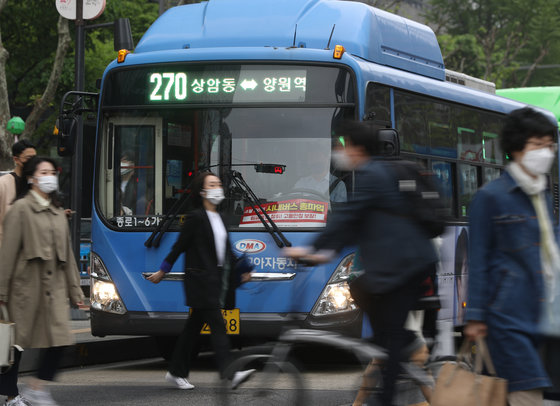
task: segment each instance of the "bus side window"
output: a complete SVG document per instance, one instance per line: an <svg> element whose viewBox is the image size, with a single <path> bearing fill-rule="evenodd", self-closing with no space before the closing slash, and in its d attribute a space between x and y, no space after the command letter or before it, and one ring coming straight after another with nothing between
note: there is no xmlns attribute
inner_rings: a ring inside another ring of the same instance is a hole
<svg viewBox="0 0 560 406"><path fill-rule="evenodd" d="M482 139L479 122L479 116L475 110L460 106L453 106L453 124L457 137L458 158L465 161L481 162L483 159L483 152Z"/></svg>
<svg viewBox="0 0 560 406"><path fill-rule="evenodd" d="M415 95L408 94L402 91L394 90L394 96L396 129L399 131L401 150L411 152L424 154L428 153L428 128L426 119L428 106L427 99L423 99Z"/></svg>
<svg viewBox="0 0 560 406"><path fill-rule="evenodd" d="M504 154L500 148L498 135L500 132L503 125L503 117L493 114L487 113L480 117L482 140L482 160L487 163L498 164L500 165L504 163Z"/></svg>
<svg viewBox="0 0 560 406"><path fill-rule="evenodd" d="M454 191L454 185L453 166L451 163L442 161L431 161L431 169L435 176L439 182L440 193L445 205L445 214L449 217L454 217L454 206L455 208L454 199L455 194Z"/></svg>
<svg viewBox="0 0 560 406"><path fill-rule="evenodd" d="M452 158L457 158L457 137L452 128L452 110L449 104L436 102L429 105L427 118L428 123L430 154Z"/></svg>
<svg viewBox="0 0 560 406"><path fill-rule="evenodd" d="M491 167L483 167L483 184L485 184L493 180L498 178L501 174L501 170L499 168Z"/></svg>
<svg viewBox="0 0 560 406"><path fill-rule="evenodd" d="M464 217L468 216L468 207L478 188L479 182L479 167L473 165L463 164L458 164L457 166L459 174L459 182L458 186L459 198L459 217Z"/></svg>
<svg viewBox="0 0 560 406"><path fill-rule="evenodd" d="M391 124L391 112L390 103L391 99L390 94L390 88L386 86L381 85L370 82L367 86L366 93L366 98L365 115L366 119L372 119L384 121Z"/></svg>

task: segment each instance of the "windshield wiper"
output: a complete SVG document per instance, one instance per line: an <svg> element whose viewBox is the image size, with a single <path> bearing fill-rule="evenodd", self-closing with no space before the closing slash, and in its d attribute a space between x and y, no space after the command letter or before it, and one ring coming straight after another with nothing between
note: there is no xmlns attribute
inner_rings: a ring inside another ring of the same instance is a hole
<svg viewBox="0 0 560 406"><path fill-rule="evenodd" d="M159 247L162 238L171 225L177 214L183 210L192 195L188 193L195 178L193 175L193 178L189 184L184 188L181 196L172 206L152 233L149 238L145 241L144 245L149 248L152 247ZM205 166L199 169L198 173L209 170L211 168L223 165L221 164L214 164L216 165Z"/></svg>
<svg viewBox="0 0 560 406"><path fill-rule="evenodd" d="M169 228L176 216L186 205L192 194L186 192L189 191L193 181L192 180L184 190L182 194L178 200L173 204L169 211L162 220L157 226L150 236L145 242L144 245L149 248L152 247L159 247L162 238Z"/></svg>
<svg viewBox="0 0 560 406"><path fill-rule="evenodd" d="M159 247L161 240L173 222L178 213L182 211L190 199L191 194L186 192L191 190L192 181L183 189L183 193L166 214L149 237L144 244L147 248L154 247ZM247 163L245 164L216 164L204 167L199 169L198 173L202 172L214 167L227 166L253 166L256 172L265 173L272 173L283 174L285 169L285 165L271 164L262 164L264 163L252 164ZM268 223L257 214L271 235L272 235L279 247L286 246L291 246L291 243L285 238L276 225L265 212L265 214L276 231L281 237L283 241L279 241L273 230L270 230ZM262 208L256 199L256 197L239 173L242 182L245 186L245 188L236 183L247 197L250 202L252 200L247 190L251 193L262 211Z"/></svg>
<svg viewBox="0 0 560 406"><path fill-rule="evenodd" d="M234 170L230 170L233 182L237 185L237 187L243 191L253 210L263 225L266 230L273 238L279 248L288 247L292 246L291 242L285 237L276 224L270 217L259 202L257 197L249 186L245 181L240 172ZM266 219L263 218L263 214Z"/></svg>

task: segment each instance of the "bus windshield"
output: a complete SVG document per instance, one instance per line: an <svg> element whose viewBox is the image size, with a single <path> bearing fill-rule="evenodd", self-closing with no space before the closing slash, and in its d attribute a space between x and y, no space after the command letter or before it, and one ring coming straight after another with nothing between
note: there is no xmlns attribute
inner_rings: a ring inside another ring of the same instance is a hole
<svg viewBox="0 0 560 406"><path fill-rule="evenodd" d="M329 213L339 203L346 201L351 185L350 176L336 171L331 165L331 151L340 141L333 134L332 127L337 121L354 116L354 104L329 102L323 106L313 103L296 105L275 103L268 105L261 99L258 106L232 104L228 107L176 105L170 106L151 105L125 109L110 108L104 112L97 181L97 207L109 224L122 231L135 231L157 226L163 215L170 213L182 193L189 193L188 186L197 172L209 168L222 179L226 196L221 208L229 227L243 229L263 227L249 200L232 180L231 171L236 170L241 174L271 218L282 228L309 228L324 227ZM192 207L188 204L178 214L184 213ZM274 164L263 167L256 164Z"/></svg>

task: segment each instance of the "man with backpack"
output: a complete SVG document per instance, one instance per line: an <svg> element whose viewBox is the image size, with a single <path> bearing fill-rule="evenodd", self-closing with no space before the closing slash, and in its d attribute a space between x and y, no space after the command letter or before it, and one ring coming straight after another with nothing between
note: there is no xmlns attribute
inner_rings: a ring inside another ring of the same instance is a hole
<svg viewBox="0 0 560 406"><path fill-rule="evenodd" d="M338 129L337 133L345 139L345 147L333 152L333 161L341 170L355 170L355 191L346 204L333 213L325 229L312 243L311 247L295 247L285 249L285 255L297 259L318 263L330 261L334 253L346 246L357 245L364 272L350 283L351 294L358 305L367 315L374 330L374 341L388 351L388 358L382 371L383 381L383 392L372 395L367 404L387 406L393 405L395 382L399 374L402 350L416 337L404 327L409 311L414 309L423 291L422 283L430 276L434 275L438 258L431 239L443 231L443 223L437 215L428 215L425 207L437 206L438 199L435 190L418 190L423 181L422 175L415 165L398 160L398 137L395 130L382 128L376 130L366 122L351 122ZM424 194L428 200L421 200Z"/></svg>

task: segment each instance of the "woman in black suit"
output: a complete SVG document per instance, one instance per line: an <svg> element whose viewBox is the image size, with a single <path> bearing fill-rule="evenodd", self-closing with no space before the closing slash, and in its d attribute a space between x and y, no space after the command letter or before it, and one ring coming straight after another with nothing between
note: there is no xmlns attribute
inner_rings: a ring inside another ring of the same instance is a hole
<svg viewBox="0 0 560 406"><path fill-rule="evenodd" d="M235 305L235 290L238 285L250 279L250 273L241 274L241 280L237 280L234 270L236 259L231 247L223 220L216 208L225 197L220 179L209 171L198 175L193 182L192 196L196 209L187 216L179 237L158 271L147 279L154 283L159 283L170 270L181 253L185 253L185 268L184 285L186 296L186 303L191 309L191 313L180 336L177 341L166 379L181 389L194 389L193 385L188 382L191 359L196 351L196 342L203 324L207 323L211 330L211 342L216 355L221 377L225 379L224 372L228 360L230 348L223 320L221 309L232 309ZM239 380L248 377L252 371L243 371L234 376L232 384L236 386Z"/></svg>

